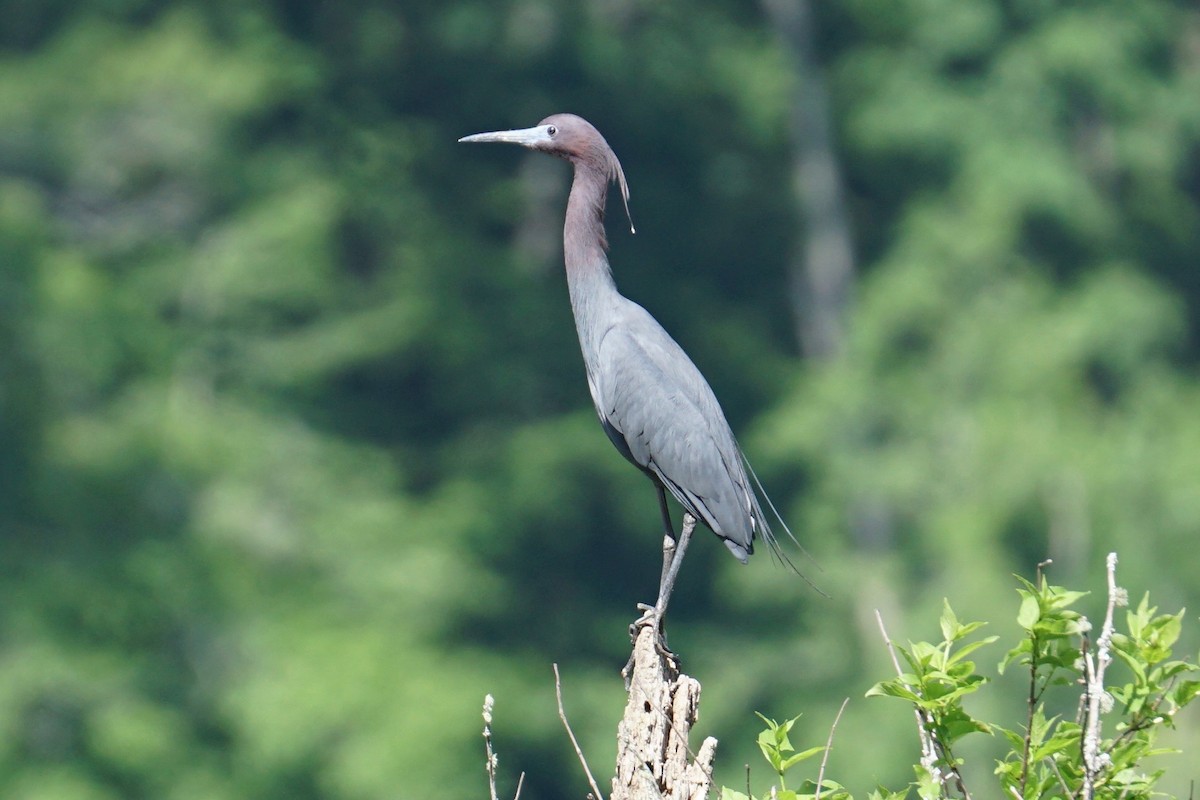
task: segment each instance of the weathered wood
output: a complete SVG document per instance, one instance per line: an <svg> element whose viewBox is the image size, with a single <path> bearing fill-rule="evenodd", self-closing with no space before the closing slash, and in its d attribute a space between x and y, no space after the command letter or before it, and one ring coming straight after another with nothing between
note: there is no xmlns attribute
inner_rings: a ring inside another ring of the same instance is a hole
<svg viewBox="0 0 1200 800"><path fill-rule="evenodd" d="M689 743L690 730L697 720L701 687L698 681L679 672L677 663L656 646L657 632L653 625L645 624L638 630L634 647L627 705L618 729L618 751L611 800L704 800L708 795L717 740L707 737L693 759Z"/></svg>

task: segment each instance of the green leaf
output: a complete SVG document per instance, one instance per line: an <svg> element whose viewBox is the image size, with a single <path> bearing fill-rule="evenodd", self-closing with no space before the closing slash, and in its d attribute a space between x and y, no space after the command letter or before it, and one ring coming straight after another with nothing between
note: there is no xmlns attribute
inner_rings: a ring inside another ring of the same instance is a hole
<svg viewBox="0 0 1200 800"><path fill-rule="evenodd" d="M1158 617L1151 622L1147 629L1147 637L1151 639L1156 647L1165 650L1169 656L1169 649L1178 639L1182 630L1182 616L1184 612L1180 611L1178 615L1165 615Z"/></svg>
<svg viewBox="0 0 1200 800"><path fill-rule="evenodd" d="M1031 750L1031 760L1036 761L1052 757L1058 754L1068 754L1073 757L1078 753L1080 732L1078 728L1059 725L1054 730L1053 734Z"/></svg>
<svg viewBox="0 0 1200 800"><path fill-rule="evenodd" d="M1144 661L1140 658L1140 653L1132 652L1126 645L1117 646L1117 640L1114 636L1112 652L1116 654L1129 668L1134 674L1136 679L1139 684L1145 684L1147 680Z"/></svg>
<svg viewBox="0 0 1200 800"><path fill-rule="evenodd" d="M927 642L910 643L910 649L898 648L902 654L918 675L928 668L936 661L940 661L943 653L939 647Z"/></svg>
<svg viewBox="0 0 1200 800"><path fill-rule="evenodd" d="M1024 743L1024 738L1021 733L992 724L993 731L998 732L1007 740L1014 749L1019 749L1023 747Z"/></svg>
<svg viewBox="0 0 1200 800"><path fill-rule="evenodd" d="M781 767L784 772L795 764L810 758L825 751L825 746L816 746L800 752L793 755L784 760Z"/></svg>
<svg viewBox="0 0 1200 800"><path fill-rule="evenodd" d="M1024 596L1027 594L1033 594L1035 595L1039 593L1039 588L1022 576L1014 573L1012 577L1016 579L1024 588L1024 589L1019 588L1016 590L1019 595Z"/></svg>
<svg viewBox="0 0 1200 800"><path fill-rule="evenodd" d="M995 642L1000 637L993 635L974 642L968 643L964 645L956 651L949 661L952 664L960 661L967 655L982 647Z"/></svg>
<svg viewBox="0 0 1200 800"><path fill-rule="evenodd" d="M991 734L991 728L985 723L975 719L969 715L959 706L955 706L939 718L937 727L940 729L942 741L947 744L951 744L969 733L981 732Z"/></svg>
<svg viewBox="0 0 1200 800"><path fill-rule="evenodd" d="M1033 595L1027 594L1022 597L1022 601L1017 616L1017 622L1024 630L1032 632L1041 615L1040 604L1038 598Z"/></svg>
<svg viewBox="0 0 1200 800"><path fill-rule="evenodd" d="M1198 696L1200 696L1200 681L1196 680L1188 680L1180 683L1175 687L1172 698L1177 706L1181 708L1193 701Z"/></svg>
<svg viewBox="0 0 1200 800"><path fill-rule="evenodd" d="M941 797L942 791L941 783L926 768L919 766L914 767L916 775L915 785L917 790L918 796L923 800L937 800Z"/></svg>
<svg viewBox="0 0 1200 800"><path fill-rule="evenodd" d="M1018 645L1007 652L998 666L998 672L1002 675L1007 666L1022 656L1029 656L1032 654L1033 642L1028 638L1024 638Z"/></svg>
<svg viewBox="0 0 1200 800"><path fill-rule="evenodd" d="M1042 595L1050 609L1055 610L1064 610L1079 600L1089 595L1091 592L1083 591L1072 591L1056 586L1050 586Z"/></svg>
<svg viewBox="0 0 1200 800"><path fill-rule="evenodd" d="M1161 680L1167 680L1189 672L1198 672L1200 669L1195 665L1185 661L1171 661L1162 665L1155 671L1161 674Z"/></svg>
<svg viewBox="0 0 1200 800"><path fill-rule="evenodd" d="M901 698L915 703L919 703L923 702L922 698L897 680L887 680L877 683L866 692L865 697L878 696L887 696ZM905 676L909 679L913 676Z"/></svg>
<svg viewBox="0 0 1200 800"><path fill-rule="evenodd" d="M949 603L948 599L943 598L943 609L940 621L940 626L944 641L950 642L957 638L960 626L958 620Z"/></svg>
<svg viewBox="0 0 1200 800"><path fill-rule="evenodd" d="M830 779L824 779L820 788L820 797L824 800L852 800L850 793L839 783ZM818 789L816 782L812 780L805 780L796 792L801 800L810 800L815 797Z"/></svg>
<svg viewBox="0 0 1200 800"><path fill-rule="evenodd" d="M1034 627L1034 632L1040 636L1051 637L1071 637L1086 633L1089 629L1089 625L1085 618L1073 613L1048 615L1041 618Z"/></svg>

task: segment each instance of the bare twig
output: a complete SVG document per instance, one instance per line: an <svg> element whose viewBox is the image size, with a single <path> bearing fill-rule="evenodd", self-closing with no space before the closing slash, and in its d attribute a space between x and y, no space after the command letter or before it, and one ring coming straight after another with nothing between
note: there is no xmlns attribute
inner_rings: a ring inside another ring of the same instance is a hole
<svg viewBox="0 0 1200 800"><path fill-rule="evenodd" d="M486 762L485 767L488 775L490 796L491 800L498 800L496 785L496 766L499 760L493 751L490 726L492 722L492 712L494 704L494 697L490 693L485 696L482 713L484 723L483 736L485 743Z"/></svg>
<svg viewBox="0 0 1200 800"><path fill-rule="evenodd" d="M818 775L817 785L814 800L820 800L825 771L835 731L849 700L847 696L843 701L835 718L831 727L820 765Z"/></svg>
<svg viewBox="0 0 1200 800"><path fill-rule="evenodd" d="M972 800L972 797L967 788L961 773L958 768L956 759L952 755L948 746L943 745L943 750L946 754L946 761L949 766L950 773L954 778L956 786L964 800Z"/></svg>
<svg viewBox="0 0 1200 800"><path fill-rule="evenodd" d="M1082 796L1085 800L1093 800L1096 779L1111 762L1111 758L1100 749L1102 727L1101 716L1111 708L1112 699L1104 687L1105 670L1112 660L1110 650L1113 633L1113 614L1115 605L1126 603L1124 590L1117 586L1115 576L1118 555L1114 552L1108 554L1106 561L1108 596L1105 618L1100 634L1096 641L1095 657L1088 647L1084 651L1084 668L1086 680L1085 694L1086 700L1085 722L1082 749L1084 765Z"/></svg>
<svg viewBox="0 0 1200 800"><path fill-rule="evenodd" d="M493 750L491 736L492 713L494 705L494 697L488 693L485 697L482 714L485 723L483 734L485 741L486 763L485 767L489 778L489 790L491 800L498 800L496 785L496 767L498 763L498 758ZM525 773L521 771L513 800L519 800L520 794L523 784Z"/></svg>
<svg viewBox="0 0 1200 800"><path fill-rule="evenodd" d="M599 789L576 738L567 719L563 704L560 675L557 663L553 663L558 711L559 715L585 773L594 796L598 800L605 800Z"/></svg>

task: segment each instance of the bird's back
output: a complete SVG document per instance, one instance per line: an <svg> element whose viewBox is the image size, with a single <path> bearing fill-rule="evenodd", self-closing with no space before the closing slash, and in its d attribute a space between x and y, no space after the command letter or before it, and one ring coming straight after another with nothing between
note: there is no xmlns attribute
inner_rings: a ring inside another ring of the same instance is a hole
<svg viewBox="0 0 1200 800"><path fill-rule="evenodd" d="M595 353L585 355L590 389L603 427L624 456L660 481L689 512L720 536L736 557L746 562L756 534L769 540L770 531L748 477L742 454L711 387L684 351L647 311L620 295L606 329L596 332Z"/></svg>

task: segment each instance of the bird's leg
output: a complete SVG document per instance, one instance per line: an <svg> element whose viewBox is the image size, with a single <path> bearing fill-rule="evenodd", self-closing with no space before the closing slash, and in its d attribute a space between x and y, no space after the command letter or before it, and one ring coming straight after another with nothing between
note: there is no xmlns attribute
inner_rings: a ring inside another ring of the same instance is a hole
<svg viewBox="0 0 1200 800"><path fill-rule="evenodd" d="M673 655L666 645L664 623L665 612L691 533L695 526L695 519L685 511L683 529L677 538L675 534L664 487L658 483L658 496L664 531L663 548L663 561L658 598L653 606L641 603L637 607L644 613L630 628L631 637L636 637L637 631L646 626L650 626L654 629L657 646L661 655L673 659ZM621 672L626 675L632 666L632 662Z"/></svg>
<svg viewBox="0 0 1200 800"><path fill-rule="evenodd" d="M660 579L660 602L662 598L662 587L666 582L673 562L676 549L676 540L669 508L664 487L659 483L658 488L658 496L664 529L663 554L663 564ZM659 602L654 607L658 608Z"/></svg>
<svg viewBox="0 0 1200 800"><path fill-rule="evenodd" d="M639 608L644 612L641 618L630 627L631 638L636 640L639 629L650 625L654 633L655 646L660 656L674 668L678 669L678 657L667 647L664 630L665 612L685 553L697 520L689 513L684 512L683 525L677 540L667 536L664 541L664 571L657 600L654 606L639 604ZM636 655L636 651L621 672L628 690L631 684Z"/></svg>
<svg viewBox="0 0 1200 800"><path fill-rule="evenodd" d="M667 581L676 550L676 540L664 485L656 482L660 509L664 532L663 549L663 564L660 579L660 601L662 595L661 588ZM644 611L643 615L635 624L635 628L639 628L649 624L655 624L656 628L660 628L653 616L660 603L656 602L655 606L650 606L643 603L638 603L639 610Z"/></svg>
<svg viewBox="0 0 1200 800"><path fill-rule="evenodd" d="M659 595L654 608L654 614L661 624L679 571L688 545L697 520L690 513L684 512L683 523L678 539L673 541L673 545L670 549L669 564L666 562L668 555L667 547L664 547L664 572L660 584Z"/></svg>
<svg viewBox="0 0 1200 800"><path fill-rule="evenodd" d="M638 604L644 615L634 625L633 630L649 625L653 626L660 650L664 656L671 655L665 639L665 614L684 555L697 521L688 511L684 513L682 529L677 537L674 531L664 487L660 484L658 488L659 503L664 529L663 552L663 561L658 598L653 606Z"/></svg>
<svg viewBox="0 0 1200 800"><path fill-rule="evenodd" d="M665 612L688 545L697 521L689 512L684 512L682 528L677 538L674 533L664 489L659 486L659 496L665 532L663 546L664 559L658 597L654 606L639 603L638 608L643 611L642 615L630 628L631 638L636 639L638 631L645 626L653 626L658 653L670 663L678 665L676 656L666 645L664 626ZM629 661L621 671L628 691L631 684L635 655L631 655Z"/></svg>

